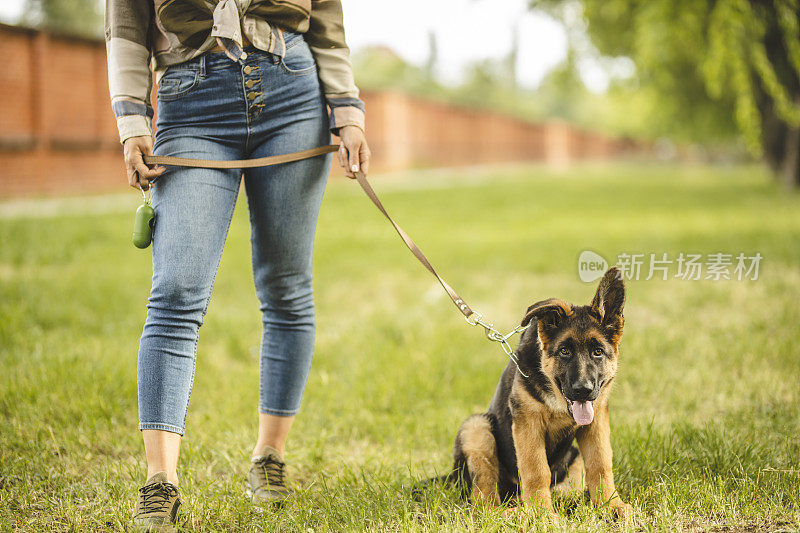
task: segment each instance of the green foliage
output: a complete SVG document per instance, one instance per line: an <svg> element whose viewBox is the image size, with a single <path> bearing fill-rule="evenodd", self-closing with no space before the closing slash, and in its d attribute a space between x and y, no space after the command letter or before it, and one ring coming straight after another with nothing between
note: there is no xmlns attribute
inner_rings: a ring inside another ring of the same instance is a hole
<svg viewBox="0 0 800 533"><path fill-rule="evenodd" d="M96 0L26 0L25 14L22 22L27 25L44 29L58 33L90 37L101 37L103 30L103 15L100 3Z"/></svg>
<svg viewBox="0 0 800 533"><path fill-rule="evenodd" d="M758 83L772 100L778 117L792 127L800 127L800 101L794 103L784 83L779 77L768 55L765 40L767 32L779 32L793 65L795 79L800 81L800 32L798 28L798 12L796 0L775 0L773 5L751 4L744 0L718 0L711 11L709 27L710 41L709 53L703 64L705 77L710 92L715 96L721 95L725 86L729 86L735 95L737 119L752 151L761 152L761 124L754 84Z"/></svg>
<svg viewBox="0 0 800 533"><path fill-rule="evenodd" d="M615 524L575 496L556 499L562 518L553 525L521 512L504 516L465 505L450 491L432 490L418 503L410 496L413 484L449 469L454 432L467 415L486 408L506 359L501 350L465 323L435 282L404 248L391 228L352 181L332 180L324 200L316 243L315 290L318 317L316 353L302 409L287 445L288 468L299 495L281 509L252 510L242 487L255 436L260 318L251 275L248 217L243 194L235 213L210 307L200 334L195 382L180 463L186 529L190 531L445 531L795 531L800 525L800 400L797 325L800 320L800 197L779 191L762 167L695 167L620 165L602 168L581 167L559 174L536 166L490 171L416 173L374 183L391 213L420 244L439 270L471 303L504 330L511 328L531 302L551 296L587 303L596 287L580 282L575 267L579 251L590 248L610 259L622 251L669 253L759 252L765 257L758 281L630 281L619 371L612 397L612 433L617 487L637 510L634 520ZM136 354L151 277L150 254L130 245L132 215L140 199L132 191L116 197L76 197L55 217L35 201L0 207L0 531L128 531L137 488L144 479L144 452L137 427Z"/></svg>
<svg viewBox="0 0 800 533"><path fill-rule="evenodd" d="M677 140L709 144L732 141L738 133L731 112L732 100L728 95L715 101L707 93L705 84L693 57L705 47L704 38L698 28L702 26L702 12L697 9L704 2L671 2L667 1L639 2L624 0L610 0L606 2L550 0L531 1L532 8L543 10L572 27L570 34L573 41L588 37L592 43L583 47L583 53L602 63L602 57L630 57L636 68L634 78L612 80L606 105L600 112L613 115L610 119L614 129L623 128L630 136L649 138L667 136Z"/></svg>
<svg viewBox="0 0 800 533"><path fill-rule="evenodd" d="M427 70L408 63L388 47L371 47L359 51L353 54L352 59L353 68L357 78L359 86L366 89L382 89L397 88L412 92L436 92L441 89L431 76Z"/></svg>
<svg viewBox="0 0 800 533"><path fill-rule="evenodd" d="M537 105L537 113L541 116L563 119L575 123L581 123L584 116L583 111L587 102L591 97L591 93L587 90L579 76L576 61L576 53L570 48L564 61L552 69L544 78L537 89L531 95Z"/></svg>
<svg viewBox="0 0 800 533"><path fill-rule="evenodd" d="M397 88L426 98L432 98L464 106L494 110L532 121L562 119L584 128L613 135L641 139L654 139L665 136L684 141L701 142L705 145L729 145L738 136L732 110L733 99L726 95L716 102L710 98L694 64L684 59L691 46L686 46L681 53L665 51L657 44L671 29L665 25L653 35L643 32L640 40L652 61L670 62L672 75L661 69L638 69L635 77L613 78L607 92L598 94L587 89L580 76L580 61L587 57L586 30L578 26L570 30L570 44L566 59L550 71L535 89L524 88L517 85L513 65L516 51L513 46L507 58L476 61L467 67L463 80L457 85L444 85L437 81L429 62L425 67L412 66L388 49L379 47L360 50L353 55L354 70L359 86L365 89ZM611 50L623 50L633 38L633 29L627 32L611 31L597 34ZM615 27L623 23L617 19L629 16L627 10L613 11L627 5L621 2L593 4L605 6L612 12L601 11L603 16L611 18L606 24ZM548 2L548 11L557 18L566 19L561 2ZM601 64L615 61L595 54L594 60ZM688 17L686 26L698 26ZM431 57L435 57L435 46L431 46Z"/></svg>
<svg viewBox="0 0 800 533"><path fill-rule="evenodd" d="M591 41L603 55L630 57L636 63L639 88L652 88L662 110L658 115L666 129L694 139L723 138L733 131L732 117L751 151L757 154L762 150L762 122L767 104L773 108L779 120L791 127L800 127L800 13L797 0L768 0L757 2L742 0L701 0L689 2L675 2L671 0L608 0L604 1L534 0L530 4L563 19L566 11L580 7ZM667 116L673 117L670 125Z"/></svg>

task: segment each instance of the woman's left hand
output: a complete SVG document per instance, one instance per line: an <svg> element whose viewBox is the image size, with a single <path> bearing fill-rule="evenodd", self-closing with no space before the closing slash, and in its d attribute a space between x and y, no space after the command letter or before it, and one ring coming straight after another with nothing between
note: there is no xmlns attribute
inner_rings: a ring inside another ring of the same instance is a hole
<svg viewBox="0 0 800 533"><path fill-rule="evenodd" d="M364 131L356 126L345 126L339 129L339 136L341 141L338 153L338 157L340 165L345 171L346 176L350 178L355 178L355 172L359 170L366 175L368 172L371 153L367 143Z"/></svg>

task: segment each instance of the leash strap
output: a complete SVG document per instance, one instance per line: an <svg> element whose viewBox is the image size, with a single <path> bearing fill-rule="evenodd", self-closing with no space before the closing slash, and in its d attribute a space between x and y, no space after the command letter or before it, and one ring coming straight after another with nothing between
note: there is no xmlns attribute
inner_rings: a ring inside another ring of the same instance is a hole
<svg viewBox="0 0 800 533"><path fill-rule="evenodd" d="M383 215L387 218L403 241L408 248L430 273L436 277L440 284L461 313L467 318L474 313L466 303L455 291L436 271L425 255L407 233L392 219L363 173L359 171L354 173L359 184L366 194Z"/></svg>
<svg viewBox="0 0 800 533"><path fill-rule="evenodd" d="M202 168L221 169L235 169L268 166L301 160L337 151L340 145L326 145L306 150L275 156L245 160L217 161L167 156L143 155L144 162L151 165L156 164ZM438 281L458 309L470 323L469 318L474 312L458 294L436 271L426 256L406 232L394 221L385 208L364 174L360 171L355 173L356 179L367 196L392 225L407 247L418 260Z"/></svg>
<svg viewBox="0 0 800 533"><path fill-rule="evenodd" d="M144 155L143 159L146 164L157 164L200 168L219 169L233 169L262 167L297 161L337 151L340 145L326 145L319 147L281 155L245 160L235 160L225 161L184 158L168 156Z"/></svg>

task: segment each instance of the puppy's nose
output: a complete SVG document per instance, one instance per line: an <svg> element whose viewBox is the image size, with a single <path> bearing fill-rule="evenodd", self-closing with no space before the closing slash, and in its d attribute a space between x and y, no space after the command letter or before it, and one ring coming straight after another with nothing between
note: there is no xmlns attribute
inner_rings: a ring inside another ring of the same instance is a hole
<svg viewBox="0 0 800 533"><path fill-rule="evenodd" d="M578 401L587 401L591 396L594 390L594 384L589 380L586 380L573 384L572 389L572 399Z"/></svg>

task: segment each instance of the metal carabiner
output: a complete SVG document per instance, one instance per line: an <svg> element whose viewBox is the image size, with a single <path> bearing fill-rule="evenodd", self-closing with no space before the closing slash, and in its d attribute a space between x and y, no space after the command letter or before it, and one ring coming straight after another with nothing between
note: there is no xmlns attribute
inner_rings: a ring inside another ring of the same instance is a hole
<svg viewBox="0 0 800 533"><path fill-rule="evenodd" d="M473 326L477 326L483 318L483 316L479 313L474 311L468 316L464 316L465 321L469 324ZM474 319L474 321L470 320L471 317L478 317Z"/></svg>
<svg viewBox="0 0 800 533"><path fill-rule="evenodd" d="M494 328L493 323L486 323L482 314L474 311L469 316L465 316L465 321L472 326L479 326L483 327L487 339L491 341L498 342L505 353L515 365L522 376L528 379L529 375L522 371L519 365L519 361L513 349L507 341L516 334L526 330L530 327L530 324L523 326L516 326L509 334L504 335Z"/></svg>
<svg viewBox="0 0 800 533"><path fill-rule="evenodd" d="M151 202L151 198L150 189L149 185L147 188L142 188L140 185L140 190L143 198L143 202L147 205L152 205Z"/></svg>

